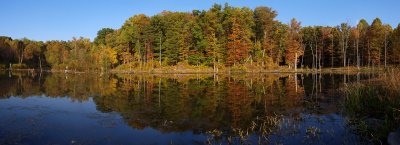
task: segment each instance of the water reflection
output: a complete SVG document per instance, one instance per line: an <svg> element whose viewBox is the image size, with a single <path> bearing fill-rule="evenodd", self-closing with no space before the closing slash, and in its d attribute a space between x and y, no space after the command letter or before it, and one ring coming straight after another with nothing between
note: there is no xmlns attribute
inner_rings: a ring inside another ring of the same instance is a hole
<svg viewBox="0 0 400 145"><path fill-rule="evenodd" d="M306 144L310 143L321 144L341 144L345 142L356 143L361 140L346 127L346 121L340 112L339 102L341 98L337 90L349 82L364 80L376 76L372 74L250 74L226 75L204 74L191 75L187 74L147 75L102 75L94 73L86 74L73 74L53 73L34 74L26 72L1 72L0 77L0 101L4 107L13 103L5 101L10 97L25 98L40 96L64 100L53 104L54 106L71 103L64 99L80 103L94 103L95 111L103 114L85 115L86 118L105 119L104 115L117 114L120 118L114 116L114 122L122 121L120 125L128 125L132 129L140 134L147 134L151 128L150 135L166 136L170 133L183 133L174 138L168 138L171 142L154 142L158 144L173 143L181 144L210 143L214 144L239 143L275 143L296 144L300 141ZM150 140L142 139L136 137L136 143L145 144L154 143ZM9 132L0 133L0 137L5 141L12 137ZM0 130L5 130L13 127L1 121ZM7 111L20 115L20 111L11 108ZM20 104L29 105L29 100L18 100ZM93 144L114 144L115 143L95 142ZM3 107L0 114L6 114L7 110ZM51 119L44 119L41 123L49 123ZM129 140L129 135L125 134L123 140ZM78 121L71 126L80 126ZM74 119L74 115L64 115L68 117ZM83 131L83 134L90 134L90 131ZM85 124L97 124L89 121ZM63 109L72 110L70 106ZM45 132L43 136L49 136ZM89 135L95 138L97 135ZM243 134L248 135L245 139ZM44 141L40 139L36 142ZM124 144L129 142L120 142Z"/></svg>

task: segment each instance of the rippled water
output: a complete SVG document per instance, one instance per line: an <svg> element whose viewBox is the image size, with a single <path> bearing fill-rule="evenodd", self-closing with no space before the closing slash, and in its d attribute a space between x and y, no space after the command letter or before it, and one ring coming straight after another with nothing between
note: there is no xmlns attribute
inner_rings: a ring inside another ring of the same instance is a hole
<svg viewBox="0 0 400 145"><path fill-rule="evenodd" d="M366 80L375 76L371 74L249 74L226 75L200 74L135 75L77 74L47 74L32 74L25 72L1 72L0 77L0 144L108 144L112 145L121 144L266 144L352 144L365 143L350 127L341 107L342 98L338 90L348 83Z"/></svg>

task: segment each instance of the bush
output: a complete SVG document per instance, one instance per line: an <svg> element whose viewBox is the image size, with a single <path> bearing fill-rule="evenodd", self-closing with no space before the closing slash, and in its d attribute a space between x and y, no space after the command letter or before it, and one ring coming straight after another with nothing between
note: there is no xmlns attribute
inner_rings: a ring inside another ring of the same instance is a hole
<svg viewBox="0 0 400 145"><path fill-rule="evenodd" d="M24 64L12 64L12 69L28 69L28 66Z"/></svg>
<svg viewBox="0 0 400 145"><path fill-rule="evenodd" d="M230 69L230 71L234 72L243 73L248 72L248 70L245 66L241 65L235 65L237 66L232 66Z"/></svg>

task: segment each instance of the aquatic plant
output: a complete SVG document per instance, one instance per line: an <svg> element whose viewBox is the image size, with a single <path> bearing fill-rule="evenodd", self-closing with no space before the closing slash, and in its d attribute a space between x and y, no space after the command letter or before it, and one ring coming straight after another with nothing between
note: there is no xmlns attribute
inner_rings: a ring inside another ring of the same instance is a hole
<svg viewBox="0 0 400 145"><path fill-rule="evenodd" d="M320 130L320 129L314 126L310 126L312 127L308 127L306 130L306 134L311 137L318 137L321 131Z"/></svg>
<svg viewBox="0 0 400 145"><path fill-rule="evenodd" d="M274 115L276 114L268 116L262 117L258 117L254 120L250 122L252 123L247 128L243 128L233 127L227 130L222 131L222 130L215 129L208 131L206 131L206 134L208 134L209 138L207 139L206 144L218 144L221 140L221 138L225 138L226 142L229 144L253 144L257 143L260 144L264 144L269 143L268 136L274 133L284 123L284 118L280 115ZM253 136L254 134L257 139L258 137L258 140L254 140L249 138ZM256 141L258 142L253 142Z"/></svg>

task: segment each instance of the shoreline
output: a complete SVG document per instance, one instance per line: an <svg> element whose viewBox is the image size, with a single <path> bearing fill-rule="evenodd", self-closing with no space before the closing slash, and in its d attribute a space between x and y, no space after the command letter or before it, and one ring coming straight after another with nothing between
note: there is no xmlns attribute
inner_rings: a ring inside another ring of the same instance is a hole
<svg viewBox="0 0 400 145"><path fill-rule="evenodd" d="M216 72L211 69L206 70L202 69L194 69L174 70L162 68L157 68L149 70L141 70L133 69L132 71L126 70L121 70L113 69L109 71L92 71L94 70L86 71L63 70L45 69L40 70L36 68L28 69L0 69L2 71L20 71L36 73L40 72L53 73L66 73L73 74L96 73L100 73L123 74L249 74L272 73L301 73L305 74L312 73L375 73L397 68L395 67L389 67L385 68L381 67L380 68L376 67L375 68L361 67L359 69L354 67L340 67L336 68L332 68L312 69L299 69L295 70L283 69L263 69L243 70L237 71L239 70L232 70L224 69L220 71Z"/></svg>

